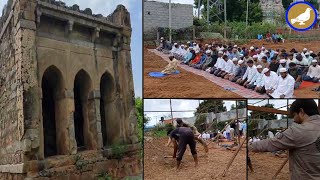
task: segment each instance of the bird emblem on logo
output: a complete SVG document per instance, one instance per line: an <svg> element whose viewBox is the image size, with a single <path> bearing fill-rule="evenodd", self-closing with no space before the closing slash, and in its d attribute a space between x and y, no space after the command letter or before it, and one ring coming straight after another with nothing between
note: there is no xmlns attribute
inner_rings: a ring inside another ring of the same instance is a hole
<svg viewBox="0 0 320 180"><path fill-rule="evenodd" d="M305 25L305 22L309 20L310 18L312 9L311 8L307 8L304 13L301 14L295 18L290 20L291 22L291 24L296 24L294 23L299 22L299 25Z"/></svg>

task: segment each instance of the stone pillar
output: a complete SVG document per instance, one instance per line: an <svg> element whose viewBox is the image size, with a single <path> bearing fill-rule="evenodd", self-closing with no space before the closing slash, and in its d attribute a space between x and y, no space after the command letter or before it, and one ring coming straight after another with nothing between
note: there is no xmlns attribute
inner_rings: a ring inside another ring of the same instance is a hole
<svg viewBox="0 0 320 180"><path fill-rule="evenodd" d="M102 148L103 146L103 142L101 129L101 125L100 106L100 98L101 98L99 90L94 90L89 94L88 103L88 117L89 121L88 126L89 124L88 130L89 134L88 132L89 137L88 138L90 141L88 145L89 148L93 150L98 150Z"/></svg>
<svg viewBox="0 0 320 180"><path fill-rule="evenodd" d="M56 97L56 103L55 107L56 111L55 117L56 115L56 133L57 131L56 137L58 154L64 155L75 154L77 153L77 145L75 136L74 123L74 113L75 109L74 104L74 94L72 90L66 90L61 93L61 96Z"/></svg>

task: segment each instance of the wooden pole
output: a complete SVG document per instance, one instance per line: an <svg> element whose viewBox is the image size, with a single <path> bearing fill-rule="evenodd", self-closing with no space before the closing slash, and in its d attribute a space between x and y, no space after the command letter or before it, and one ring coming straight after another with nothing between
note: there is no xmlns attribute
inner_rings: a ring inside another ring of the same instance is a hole
<svg viewBox="0 0 320 180"><path fill-rule="evenodd" d="M169 0L169 40L171 44L172 42L172 15L171 12L172 14L171 9L171 0Z"/></svg>
<svg viewBox="0 0 320 180"><path fill-rule="evenodd" d="M224 38L226 39L227 38L226 35L227 19L227 8L226 10L227 6L226 8L227 4L226 6L226 0L224 0Z"/></svg>
<svg viewBox="0 0 320 180"><path fill-rule="evenodd" d="M281 171L287 162L289 158L289 156L283 163L277 171L276 173L272 178L272 180L275 180L278 175Z"/></svg>
<svg viewBox="0 0 320 180"><path fill-rule="evenodd" d="M237 124L235 132L239 133L238 134L238 142L236 143L240 144L241 135L240 134L240 129L239 120L238 116L239 118L238 111L238 102L236 99L236 114Z"/></svg>
<svg viewBox="0 0 320 180"><path fill-rule="evenodd" d="M224 178L225 176L227 172L227 171L231 165L237 155L245 142L247 141L245 139L241 144L237 150L233 155L233 156L230 160L227 166L222 175Z"/></svg>

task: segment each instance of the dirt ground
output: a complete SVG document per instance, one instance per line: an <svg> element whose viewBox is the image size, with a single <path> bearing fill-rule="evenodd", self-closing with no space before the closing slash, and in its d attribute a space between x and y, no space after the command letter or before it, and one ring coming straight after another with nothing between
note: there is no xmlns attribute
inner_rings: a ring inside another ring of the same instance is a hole
<svg viewBox="0 0 320 180"><path fill-rule="evenodd" d="M287 158L281 158L276 156L271 153L250 153L250 157L252 164L254 172L253 173L249 171L248 172L248 180L261 180L272 179L276 172L285 160ZM279 180L288 180L289 178L289 163L288 161L279 174L276 179Z"/></svg>
<svg viewBox="0 0 320 180"><path fill-rule="evenodd" d="M214 84L208 80L203 77L184 70L180 68L177 69L182 73L177 75L173 75L169 77L157 78L153 78L148 75L149 72L158 71L162 71L168 63L158 56L144 48L144 98L216 98L220 97L227 98L239 98L240 96L232 92L224 90L223 88L219 86Z"/></svg>
<svg viewBox="0 0 320 180"><path fill-rule="evenodd" d="M245 179L246 175L246 147L244 146L236 157L234 161L231 165L225 177L222 177L222 174L232 156L235 151L227 150L224 148L218 146L214 143L209 144L209 151L207 155L205 153L202 146L197 142L197 148L199 160L199 164L197 168L194 167L194 163L193 158L188 148L182 160L181 166L181 170L177 172L175 169L176 163L175 159L169 158L163 158L163 156L172 156L173 151L173 147L165 147L167 140L167 136L162 138L154 138L149 141L144 140L144 180L182 180L186 179L191 180L200 180L198 179L206 180L219 179L223 180L240 179Z"/></svg>
<svg viewBox="0 0 320 180"><path fill-rule="evenodd" d="M239 98L239 95L229 91L224 90L223 88L213 83L201 76L196 75L190 72L180 69L181 73L177 75L157 79L155 78L151 78L147 73L154 71L161 71L168 64L162 58L150 52L145 48L144 51L144 97L147 98L211 98L217 98L221 97L226 98ZM285 49L289 52L292 48L296 48L296 50L301 51L305 47L312 50L316 53L320 52L320 41L303 42L297 41L287 41L284 43L268 43L264 41L253 40L248 43L243 45L239 45L240 47L244 46L248 47L251 46L255 46L259 47L263 46L267 48L278 49ZM314 86L309 87L295 90L294 95L297 98L320 98L320 93L311 90L320 85L319 83L315 83Z"/></svg>

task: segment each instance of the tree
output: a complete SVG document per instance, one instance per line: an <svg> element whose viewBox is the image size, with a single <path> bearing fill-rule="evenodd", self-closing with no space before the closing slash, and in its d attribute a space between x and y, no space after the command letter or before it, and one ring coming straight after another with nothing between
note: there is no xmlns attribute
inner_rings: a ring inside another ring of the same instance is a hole
<svg viewBox="0 0 320 180"><path fill-rule="evenodd" d="M195 115L197 115L203 113L207 113L212 112L217 113L227 111L226 106L225 108L223 100L219 100L209 99L210 100L205 100L199 104L199 106L196 110Z"/></svg>
<svg viewBox="0 0 320 180"><path fill-rule="evenodd" d="M137 121L138 135L139 141L142 142L143 136L143 130L145 125L148 121L149 120L144 121L145 117L143 115L143 103L141 98L139 97L137 97L135 101L135 104L137 116Z"/></svg>
<svg viewBox="0 0 320 180"><path fill-rule="evenodd" d="M238 109L242 109L247 107L246 101L238 101L238 106L237 107ZM236 109L236 105L234 104L231 105L231 110L232 110Z"/></svg>
<svg viewBox="0 0 320 180"><path fill-rule="evenodd" d="M258 111L252 111L250 114L251 118L249 119L260 119L271 120L275 120L277 119L277 115L273 113L270 113ZM262 107L274 108L274 104L267 104L263 106L259 106Z"/></svg>
<svg viewBox="0 0 320 180"><path fill-rule="evenodd" d="M242 21L242 22L246 21L247 0L227 0L226 2L227 10L226 8L227 14L227 21L231 22L236 21ZM248 23L259 22L263 21L262 20L262 10L259 3L259 0L250 0L249 6L249 10ZM219 21L224 21L224 13L219 14L218 15L219 9L215 6L212 6L209 11L209 18L210 22ZM204 19L207 19L207 0L199 0L201 1L200 3L203 7L202 11L202 15ZM198 0L194 1L195 8L198 8ZM223 0L220 0L220 2L223 6ZM211 6L211 1L209 1L209 6ZM218 14L217 18L217 16L214 14Z"/></svg>
<svg viewBox="0 0 320 180"><path fill-rule="evenodd" d="M206 128L206 121L207 115L205 114L199 114L196 119L194 125L200 133L204 131Z"/></svg>

